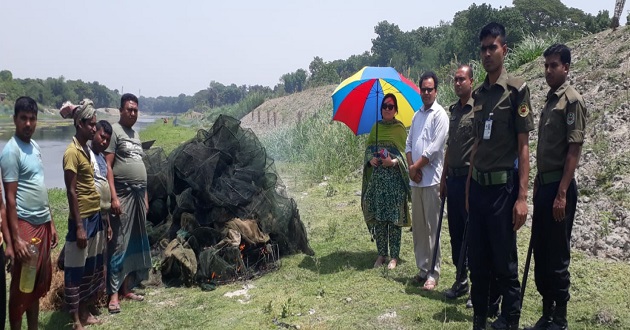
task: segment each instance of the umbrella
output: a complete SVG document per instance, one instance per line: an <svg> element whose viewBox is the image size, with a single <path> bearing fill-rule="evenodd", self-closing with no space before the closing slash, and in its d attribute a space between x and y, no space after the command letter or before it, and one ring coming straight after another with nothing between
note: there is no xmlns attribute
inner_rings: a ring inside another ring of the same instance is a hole
<svg viewBox="0 0 630 330"><path fill-rule="evenodd" d="M356 135L369 133L374 124L381 118L380 106L384 96L389 93L393 93L396 97L398 105L398 113L396 118L402 122L406 127L410 126L413 115L423 105L418 86L391 67L365 67L352 76L343 81L335 90L332 95L333 103L333 120L344 122Z"/></svg>

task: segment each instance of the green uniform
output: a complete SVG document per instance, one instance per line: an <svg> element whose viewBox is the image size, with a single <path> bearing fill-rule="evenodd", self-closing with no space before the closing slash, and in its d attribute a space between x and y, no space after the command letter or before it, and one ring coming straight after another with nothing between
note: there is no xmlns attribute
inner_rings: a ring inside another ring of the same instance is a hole
<svg viewBox="0 0 630 330"><path fill-rule="evenodd" d="M577 143L582 144L584 139L584 133L586 122L586 109L585 104L580 94L566 81L554 92L550 91L547 96L547 100L545 106L542 111L539 123L539 129L537 151L537 166L539 174L554 171L562 171L564 167L569 145L571 143Z"/></svg>
<svg viewBox="0 0 630 330"><path fill-rule="evenodd" d="M449 107L450 116L449 133L447 144L447 176L446 180L447 190L447 202L448 221L453 264L458 266L468 214L466 210L466 183L469 170L471 149L474 143L473 126L473 113L472 108L474 104L474 100L471 96L466 104L462 105L459 100ZM467 261L464 256L463 263L463 269L458 269L456 273L460 276L455 280L459 287L451 289L464 291L468 288L467 279Z"/></svg>
<svg viewBox="0 0 630 330"><path fill-rule="evenodd" d="M534 124L531 109L529 88L522 79L510 76L504 69L500 76L495 84L490 85L487 78L482 85L473 92L474 104L473 110L474 114L475 136L479 142L475 157L475 168L481 172L487 172L513 169L518 155L518 133L526 133L534 129ZM487 119L492 119L489 138L485 140L484 135Z"/></svg>
<svg viewBox="0 0 630 330"><path fill-rule="evenodd" d="M450 115L449 134L447 142L448 148L447 163L450 168L460 168L469 166L470 155L474 142L473 129L473 112L471 111L474 104L474 100L472 96L464 106L458 101L449 107Z"/></svg>
<svg viewBox="0 0 630 330"><path fill-rule="evenodd" d="M468 258L472 283L471 296L475 317L487 316L490 285L496 279L499 291L502 296L501 316L510 324L518 324L521 308L520 285L518 277L518 264L516 240L516 233L513 229L513 209L519 193L519 178L517 170L518 150L518 134L527 133L534 128L529 96L529 90L525 82L521 79L509 76L504 69L495 84L490 85L487 77L482 85L473 92L474 129L477 146L473 161L472 181L470 179L469 198Z"/></svg>
<svg viewBox="0 0 630 330"><path fill-rule="evenodd" d="M559 222L554 217L554 202L558 196L570 143L582 144L584 140L584 132L586 124L586 108L581 95L565 81L556 91L549 91L546 102L540 117L537 151L537 191L533 198L532 241L535 266L534 270L536 286L543 299L543 316L555 304L552 321L558 326L566 326L566 313L567 303L570 298L570 274L569 270L571 234L576 211L578 191L575 179L572 178L565 192L565 217ZM552 316L548 315L547 320Z"/></svg>

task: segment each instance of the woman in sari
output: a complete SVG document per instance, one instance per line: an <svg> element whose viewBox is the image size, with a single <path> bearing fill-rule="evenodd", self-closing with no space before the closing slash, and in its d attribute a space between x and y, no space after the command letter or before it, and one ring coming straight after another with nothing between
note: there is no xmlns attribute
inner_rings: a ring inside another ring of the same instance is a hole
<svg viewBox="0 0 630 330"><path fill-rule="evenodd" d="M410 197L408 170L404 152L407 135L404 125L394 117L398 112L397 100L394 94L386 94L383 99L380 110L383 119L375 124L368 137L364 160L363 182L362 189L362 208L367 226L376 242L378 254L374 267L381 267L387 260L387 255L392 256L388 264L388 269L394 269L398 264L402 231L401 227L406 227L411 225L408 204Z"/></svg>

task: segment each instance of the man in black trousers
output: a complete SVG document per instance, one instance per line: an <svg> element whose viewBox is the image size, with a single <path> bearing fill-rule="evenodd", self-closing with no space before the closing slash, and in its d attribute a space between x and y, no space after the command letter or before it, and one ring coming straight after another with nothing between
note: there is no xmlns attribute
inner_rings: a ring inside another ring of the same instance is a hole
<svg viewBox="0 0 630 330"><path fill-rule="evenodd" d="M508 74L503 65L507 50L505 28L497 23L490 23L481 30L479 38L481 59L487 75L482 85L473 92L474 104L473 108L474 118L473 129L475 141L471 155L467 194L467 200L469 213L468 254L472 285L471 295L474 311L473 329L485 329L487 317L489 288L495 277L502 297L501 317L492 324L494 329L518 329L521 305L516 239L516 232L525 222L528 210L527 205L529 166L529 152L528 143L529 133L534 127L527 84L521 79Z"/></svg>
<svg viewBox="0 0 630 330"><path fill-rule="evenodd" d="M586 107L581 95L567 81L571 60L571 52L567 46L555 43L544 52L546 81L550 88L540 119L537 149L537 174L534 184L534 209L532 230L535 267L535 280L538 291L542 295L543 311L542 316L532 329L567 329L568 325L566 320L570 281L569 274L571 232L577 204L577 190L574 174L579 161L586 123Z"/></svg>

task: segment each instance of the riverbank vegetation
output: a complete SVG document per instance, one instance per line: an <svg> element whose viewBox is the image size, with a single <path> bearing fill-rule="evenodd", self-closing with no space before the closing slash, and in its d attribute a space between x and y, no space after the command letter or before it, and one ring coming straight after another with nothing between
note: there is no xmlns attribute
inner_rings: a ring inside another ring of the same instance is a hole
<svg viewBox="0 0 630 330"><path fill-rule="evenodd" d="M261 141L274 158L289 196L295 199L308 232L310 244L316 254L312 257L301 254L283 257L280 269L256 279L219 286L215 291L205 292L197 288L167 288L160 286L149 286L145 289L146 299L141 303L122 301L122 314L101 316L104 322L100 329L183 329L206 328L214 324L237 329L253 328L260 329L294 328L309 329L470 329L472 311L464 307L465 298L454 301L446 300L441 293L453 282L455 269L451 261L450 240L446 218L442 230L442 274L437 292L424 292L411 280L416 272L410 231L404 230L399 268L389 271L384 268L372 269L377 252L362 220L360 204L361 167L365 136L356 137L342 124L329 121L329 109L320 109L315 115L290 128L267 135ZM569 321L572 327L580 329L617 329L630 328L630 288L615 283L623 283L630 270L628 263L593 258L574 250L570 269L572 279ZM195 134L197 129L156 123L143 131L143 140L156 139L155 146L169 151ZM536 291L531 270L520 325L532 325L540 315L540 297ZM67 230L67 204L64 190L59 189L50 190L51 205L62 242ZM40 321L40 328L47 329L69 328L70 320L63 311L44 311ZM527 226L518 232L520 271L522 277L530 231ZM140 318L136 315L152 315Z"/></svg>
<svg viewBox="0 0 630 330"><path fill-rule="evenodd" d="M442 276L436 292L424 292L411 280L416 272L410 231L404 230L399 267L389 272L386 268L372 269L377 253L361 217L360 198L356 192L360 190L360 174L351 172L342 179L333 179L317 184L302 174L302 170L312 166L307 163L282 162L277 164L290 196L296 199L301 217L307 227L310 243L316 254L312 257L301 254L283 257L281 269L250 281L223 285L210 292L201 291L198 287L184 288L146 287L146 300L140 303L125 301L121 303L122 313L111 316L102 308L104 324L98 329L203 329L218 324L225 328L242 329L273 329L288 328L315 329L470 329L472 311L465 308L465 298L454 301L445 300L442 293L453 281L455 268L450 261L451 254L446 220L442 233ZM630 289L625 286L615 286L610 290L612 283L624 283L630 268L628 264L591 258L575 251L571 266L572 281L569 320L572 327L579 329L621 329L630 327L630 304L627 299ZM67 206L64 190L50 190L51 205L62 242L67 229ZM523 309L522 325L533 324L540 315L540 298L533 283L532 271ZM40 320L40 329L69 329L70 319L63 311L43 311ZM519 231L519 256L521 274L530 233L527 227Z"/></svg>

